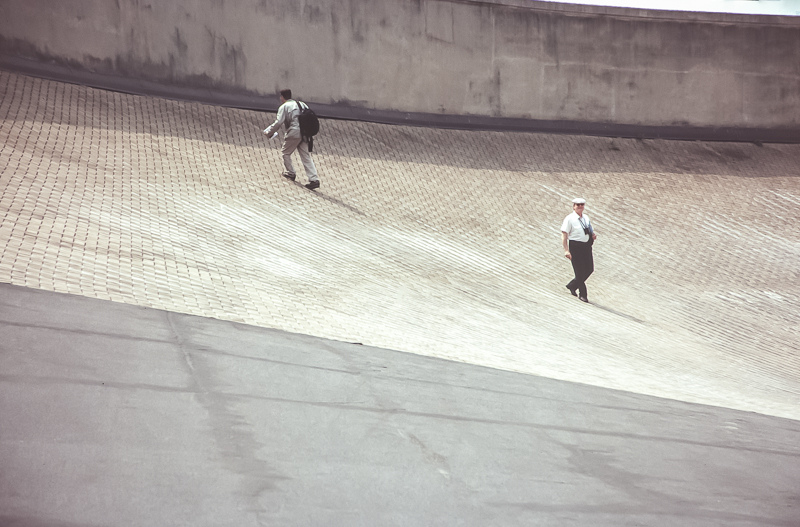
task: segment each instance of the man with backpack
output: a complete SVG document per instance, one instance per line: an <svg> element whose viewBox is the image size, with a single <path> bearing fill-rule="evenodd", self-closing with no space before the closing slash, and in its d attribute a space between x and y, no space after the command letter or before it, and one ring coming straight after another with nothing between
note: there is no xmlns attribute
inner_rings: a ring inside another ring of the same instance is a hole
<svg viewBox="0 0 800 527"><path fill-rule="evenodd" d="M297 178L292 162L291 156L294 151L298 151L309 182L304 186L311 190L319 188L320 184L315 165L310 153L313 148L313 136L318 130L318 122L315 115L304 103L293 100L291 89L280 90L281 107L280 105L275 122L262 131L269 138L275 137L279 139L277 132L282 124L285 129L282 152L285 168L284 177L293 181ZM301 119L305 121L307 130L301 131ZM302 113L305 119L301 118Z"/></svg>

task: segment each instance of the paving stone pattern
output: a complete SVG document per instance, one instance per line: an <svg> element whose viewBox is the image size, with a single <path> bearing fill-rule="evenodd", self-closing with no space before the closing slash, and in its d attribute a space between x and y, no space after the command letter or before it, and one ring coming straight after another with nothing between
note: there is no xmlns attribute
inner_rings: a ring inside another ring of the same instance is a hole
<svg viewBox="0 0 800 527"><path fill-rule="evenodd" d="M800 323L800 238L796 219L800 216L800 146L618 139L544 134L460 131L324 120L314 149L322 186L316 193L280 177L282 166L278 146L260 133L275 115L116 93L0 72L0 282L264 326L606 387L800 419ZM580 303L564 288L572 273L560 247L560 225L575 196L583 196L599 236L595 248L596 273L588 281L591 305Z"/></svg>

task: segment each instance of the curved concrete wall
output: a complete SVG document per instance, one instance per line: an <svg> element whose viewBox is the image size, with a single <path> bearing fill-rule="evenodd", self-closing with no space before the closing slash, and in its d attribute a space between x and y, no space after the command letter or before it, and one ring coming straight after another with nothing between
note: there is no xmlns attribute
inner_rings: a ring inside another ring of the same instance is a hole
<svg viewBox="0 0 800 527"><path fill-rule="evenodd" d="M28 60L77 75L98 75L172 89L201 90L242 106L274 108L276 89L288 86L306 100L322 105L331 115L365 117L372 112L440 116L477 122L499 119L651 126L763 128L797 134L800 124L800 18L684 14L510 0L475 2L463 0L239 0L124 1L88 0L4 0L0 6L0 52L6 64Z"/></svg>

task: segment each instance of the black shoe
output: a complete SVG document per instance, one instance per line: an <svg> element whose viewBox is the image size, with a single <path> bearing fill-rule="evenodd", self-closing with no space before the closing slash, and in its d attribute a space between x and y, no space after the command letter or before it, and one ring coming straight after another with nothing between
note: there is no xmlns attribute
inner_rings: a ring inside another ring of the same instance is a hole
<svg viewBox="0 0 800 527"><path fill-rule="evenodd" d="M312 181L305 185L306 188L310 190L312 190L316 189L320 187L320 183L317 179L317 181Z"/></svg>
<svg viewBox="0 0 800 527"><path fill-rule="evenodd" d="M581 301L587 303L589 302L587 297L580 296L579 299Z"/></svg>
<svg viewBox="0 0 800 527"><path fill-rule="evenodd" d="M282 175L283 177L292 181L295 181L296 177L296 174L288 173L289 172L284 172Z"/></svg>
<svg viewBox="0 0 800 527"><path fill-rule="evenodd" d="M570 288L568 284L566 287L570 292L572 295L573 296L578 296L575 289Z"/></svg>

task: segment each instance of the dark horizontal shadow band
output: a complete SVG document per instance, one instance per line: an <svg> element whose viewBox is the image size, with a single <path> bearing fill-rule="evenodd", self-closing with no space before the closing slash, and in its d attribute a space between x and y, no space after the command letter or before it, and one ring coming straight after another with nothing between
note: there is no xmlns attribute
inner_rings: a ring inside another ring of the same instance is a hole
<svg viewBox="0 0 800 527"><path fill-rule="evenodd" d="M723 126L719 127L682 125L642 125L602 122L527 119L468 115L454 115L369 109L344 103L336 104L314 104L315 113L324 118L372 122L376 123L467 130L527 132L649 139L655 139L773 143L800 143L800 127L785 127L775 128ZM166 84L135 78L93 72L60 63L36 61L12 56L0 56L0 68L31 76L144 96L154 96L257 111L275 112L279 103L277 95L261 96L243 90L238 91L228 87L202 87L174 84Z"/></svg>

